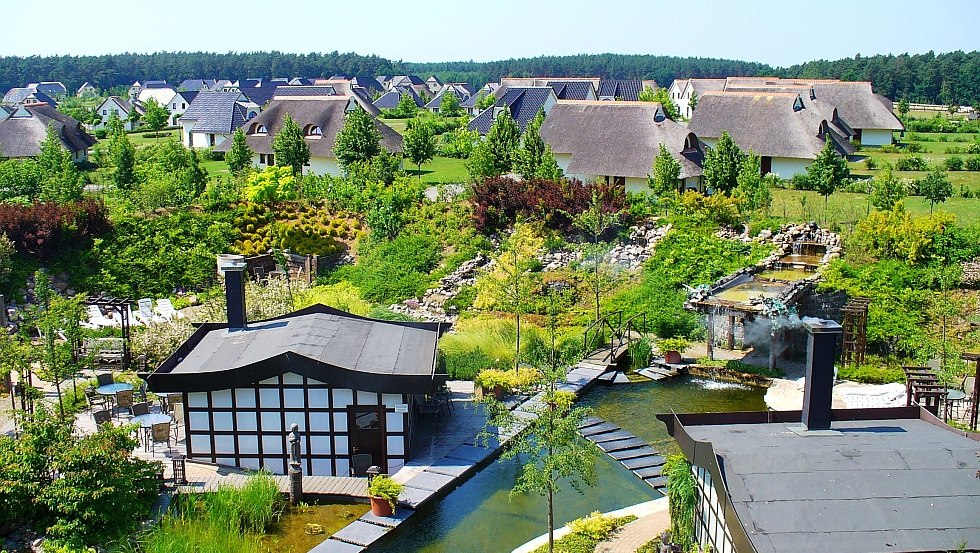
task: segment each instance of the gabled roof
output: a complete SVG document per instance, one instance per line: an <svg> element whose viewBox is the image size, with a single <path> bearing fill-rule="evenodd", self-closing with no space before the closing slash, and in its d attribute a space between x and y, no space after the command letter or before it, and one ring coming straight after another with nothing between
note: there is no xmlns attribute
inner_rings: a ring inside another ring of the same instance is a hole
<svg viewBox="0 0 980 553"><path fill-rule="evenodd" d="M177 90L186 91L205 91L212 90L217 82L213 79L186 79L180 83Z"/></svg>
<svg viewBox="0 0 980 553"><path fill-rule="evenodd" d="M25 113L30 116L22 116L18 114L0 121L0 151L5 157L17 158L36 157L40 152L40 148L47 135L47 129L50 125L57 134L64 148L73 153L82 151L96 144L96 139L87 133L78 121L58 111L51 105L24 105L19 113Z"/></svg>
<svg viewBox="0 0 980 553"><path fill-rule="evenodd" d="M688 80L687 85L699 98L708 92L725 90L726 84L727 83L726 79L706 79L692 78Z"/></svg>
<svg viewBox="0 0 980 553"><path fill-rule="evenodd" d="M391 87L415 85L424 85L425 83L422 79L415 75L402 75L391 77L390 82Z"/></svg>
<svg viewBox="0 0 980 553"><path fill-rule="evenodd" d="M643 84L641 80L629 80L603 79L600 83L599 90L596 95L599 97L607 97L624 101L638 101L638 97L643 88Z"/></svg>
<svg viewBox="0 0 980 553"><path fill-rule="evenodd" d="M52 81L46 81L48 82L33 83L28 87L33 89L34 91L42 93L52 97L66 95L67 91L65 85L60 82Z"/></svg>
<svg viewBox="0 0 980 553"><path fill-rule="evenodd" d="M425 105L425 109L440 109L444 95L451 91L453 92L460 101L461 107L464 100L469 98L473 94L472 89L467 83L448 83L450 84L445 84L435 97L431 101Z"/></svg>
<svg viewBox="0 0 980 553"><path fill-rule="evenodd" d="M384 89L377 80L373 77L365 75L354 75L348 79L353 86L362 88L370 91L371 94L384 92Z"/></svg>
<svg viewBox="0 0 980 553"><path fill-rule="evenodd" d="M343 126L346 112L353 97L348 96L325 96L312 99L294 99L290 98L274 99L263 112L248 122L245 127L246 139L253 152L260 153L273 153L272 140L281 127L287 113L305 133L313 126L321 127L319 138L307 138L306 142L313 157L334 158L333 147L337 134ZM382 146L390 152L402 152L402 137L398 133L375 118L374 123L382 137ZM226 141L216 148L219 152L230 148L230 142ZM259 126L264 126L268 131L264 134L256 134Z"/></svg>
<svg viewBox="0 0 980 553"><path fill-rule="evenodd" d="M281 81L271 81L249 80L249 86L244 86L240 87L240 91L245 95L248 100L254 103L258 106L263 106L274 97L275 93L279 86L287 84Z"/></svg>
<svg viewBox="0 0 980 553"><path fill-rule="evenodd" d="M228 92L200 92L181 117L181 121L195 121L191 129L196 132L205 132L227 134L232 133L246 121L246 110L239 102L242 94L238 91L230 91Z"/></svg>
<svg viewBox="0 0 980 553"><path fill-rule="evenodd" d="M507 107L511 115L517 123L523 133L528 124L544 107L549 97L554 97L554 90L550 87L510 87L505 89L493 107L487 109L470 122L468 126L469 130L477 130L482 136L487 133L492 125L495 117L494 113L501 107Z"/></svg>
<svg viewBox="0 0 980 553"><path fill-rule="evenodd" d="M287 84L295 86L312 85L314 80L307 78L299 77L295 77L289 80Z"/></svg>
<svg viewBox="0 0 980 553"><path fill-rule="evenodd" d="M77 92L81 92L85 90L91 89L95 89L95 87L87 81L86 80L77 90Z"/></svg>
<svg viewBox="0 0 980 553"><path fill-rule="evenodd" d="M853 153L854 148L830 126L830 122L822 114L826 109L808 108L814 101L794 93L774 92L708 92L701 98L687 128L703 139L720 137L723 131L727 131L742 150L752 150L756 155L804 159L814 159L823 147L828 132L840 154ZM804 109L794 109L794 105L801 101Z"/></svg>
<svg viewBox="0 0 980 553"><path fill-rule="evenodd" d="M402 95L408 94L411 97L418 107L422 107L424 103L420 96L410 87L398 86L400 87L393 88L373 102L374 106L380 109L392 109L397 107Z"/></svg>
<svg viewBox="0 0 980 553"><path fill-rule="evenodd" d="M101 110L106 103L113 102L119 106L127 115L133 110L133 105L129 99L118 96L109 96L99 105L97 109Z"/></svg>
<svg viewBox="0 0 980 553"><path fill-rule="evenodd" d="M385 393L428 393L447 377L437 371L436 357L438 337L451 326L445 323L425 323L382 321L357 316L321 305L314 306L274 319L249 323L245 329L229 331L225 323L205 323L147 378L151 389L158 392L186 392L218 390L252 385L263 380L289 371L336 387Z"/></svg>
<svg viewBox="0 0 980 553"><path fill-rule="evenodd" d="M303 98L329 96L337 96L338 92L334 86L327 85L297 86L289 85L277 87L273 99L292 98Z"/></svg>
<svg viewBox="0 0 980 553"><path fill-rule="evenodd" d="M32 91L26 87L15 87L6 92L3 98L3 103L11 105L18 104L24 100Z"/></svg>
<svg viewBox="0 0 980 553"><path fill-rule="evenodd" d="M549 81L546 85L552 88L555 92L557 99L562 100L586 100L593 99L595 92L592 82L588 81Z"/></svg>
<svg viewBox="0 0 980 553"><path fill-rule="evenodd" d="M177 93L181 97L183 98L185 102L189 105L196 98L200 91L182 91Z"/></svg>
<svg viewBox="0 0 980 553"><path fill-rule="evenodd" d="M149 80L142 83L142 88L146 89L165 88L173 88L169 85L168 85L166 80Z"/></svg>
<svg viewBox="0 0 980 553"><path fill-rule="evenodd" d="M53 107L57 107L57 102L52 98L43 92L39 92L35 91L27 95L22 101L23 103L27 103L28 99L38 103L45 103Z"/></svg>
<svg viewBox="0 0 980 553"><path fill-rule="evenodd" d="M560 101L551 110L541 127L541 136L556 154L571 154L567 172L572 174L609 175L643 178L650 174L654 159L660 152L661 143L681 165L680 179L702 175L703 152L698 138L685 127L667 118L660 104L652 102Z"/></svg>
<svg viewBox="0 0 980 553"><path fill-rule="evenodd" d="M146 103L149 99L153 99L162 106L167 107L177 93L175 89L169 85L165 86L152 88L142 88L137 95L137 101L141 103Z"/></svg>

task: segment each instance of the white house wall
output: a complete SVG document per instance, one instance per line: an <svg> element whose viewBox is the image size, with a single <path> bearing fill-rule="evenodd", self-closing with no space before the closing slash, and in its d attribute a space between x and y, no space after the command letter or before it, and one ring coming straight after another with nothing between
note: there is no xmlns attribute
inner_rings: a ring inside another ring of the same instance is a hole
<svg viewBox="0 0 980 553"><path fill-rule="evenodd" d="M789 179L798 174L806 173L806 169L812 161L807 159L792 158L772 157L771 173L776 174L783 179Z"/></svg>
<svg viewBox="0 0 980 553"><path fill-rule="evenodd" d="M892 131L888 129L861 129L861 144L865 146L878 146L887 145L892 143Z"/></svg>
<svg viewBox="0 0 980 553"><path fill-rule="evenodd" d="M414 426L411 414L414 398L400 394L385 394L332 387L320 382L291 372L247 386L233 389L184 393L187 457L224 465L253 469L264 468L276 474L285 474L289 455L287 434L292 424L299 425L302 467L306 475L347 476L350 470L350 457L347 420L349 406L384 406L384 433L386 437L387 472L392 473L402 467L409 455ZM396 405L409 404L409 413L395 413Z"/></svg>
<svg viewBox="0 0 980 553"><path fill-rule="evenodd" d="M303 174L329 175L334 176L341 176L343 173L339 166L336 158L328 158L311 156L309 164L303 168ZM269 167L269 164L261 162L260 154L253 152L252 159L252 165L257 167L261 170Z"/></svg>

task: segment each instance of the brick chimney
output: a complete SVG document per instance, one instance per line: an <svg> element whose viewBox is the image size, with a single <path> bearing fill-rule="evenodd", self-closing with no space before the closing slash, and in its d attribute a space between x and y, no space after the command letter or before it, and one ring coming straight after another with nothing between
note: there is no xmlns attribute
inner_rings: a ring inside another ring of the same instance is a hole
<svg viewBox="0 0 980 553"><path fill-rule="evenodd" d="M802 422L808 431L829 430L831 426L831 417L832 395L835 376L834 366L835 364L838 338L842 335L842 327L834 321L809 318L803 318L802 323L808 334L808 340L805 387L802 414Z"/></svg>

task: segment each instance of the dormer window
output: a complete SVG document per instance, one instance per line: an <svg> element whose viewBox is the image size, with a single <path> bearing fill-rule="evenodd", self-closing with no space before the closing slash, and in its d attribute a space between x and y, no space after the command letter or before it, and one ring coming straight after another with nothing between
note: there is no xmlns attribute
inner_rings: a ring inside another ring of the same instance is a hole
<svg viewBox="0 0 980 553"><path fill-rule="evenodd" d="M308 125L305 129L304 135L308 138L318 138L322 137L322 130L320 126L316 125Z"/></svg>
<svg viewBox="0 0 980 553"><path fill-rule="evenodd" d="M691 134L686 137L683 152L690 152L698 150L698 142L694 135Z"/></svg>
<svg viewBox="0 0 980 553"><path fill-rule="evenodd" d="M258 123L254 123L251 127L249 134L256 135L268 135L268 130L266 126L262 124Z"/></svg>
<svg viewBox="0 0 980 553"><path fill-rule="evenodd" d="M799 111L805 108L802 98L798 95L793 106L794 111Z"/></svg>

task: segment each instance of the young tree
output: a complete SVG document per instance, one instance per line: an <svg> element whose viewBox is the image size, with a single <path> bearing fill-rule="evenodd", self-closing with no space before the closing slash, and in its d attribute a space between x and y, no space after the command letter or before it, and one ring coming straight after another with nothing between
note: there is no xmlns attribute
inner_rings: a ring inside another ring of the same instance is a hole
<svg viewBox="0 0 980 553"><path fill-rule="evenodd" d="M111 180L117 189L125 191L131 190L136 183L135 167L136 163L136 152L134 147L124 132L120 132L117 134L113 134L109 146L109 151L112 162L114 166L111 176Z"/></svg>
<svg viewBox="0 0 980 553"><path fill-rule="evenodd" d="M638 94L638 101L647 102L656 102L656 92L653 88L649 86L645 86Z"/></svg>
<svg viewBox="0 0 980 553"><path fill-rule="evenodd" d="M558 164L550 145L546 144L537 173L537 178L539 179L557 182L564 178L563 172Z"/></svg>
<svg viewBox="0 0 980 553"><path fill-rule="evenodd" d="M659 148L659 153L655 158L653 163L651 175L648 176L648 185L658 198L663 198L671 196L677 193L681 168L680 164L670 153L662 142Z"/></svg>
<svg viewBox="0 0 980 553"><path fill-rule="evenodd" d="M491 107L495 105L497 99L492 93L487 93L476 102L477 108L482 111Z"/></svg>
<svg viewBox="0 0 980 553"><path fill-rule="evenodd" d="M582 493L584 485L593 486L596 480L595 465L598 449L596 445L578 435L578 428L591 411L587 408L575 406L576 393L557 389L559 384L565 381L566 370L574 356L569 348L560 348L555 339L556 302L552 299L549 321L551 340L550 354L536 362L540 375L537 387L542 388L541 401L528 408L531 418L517 417L505 404L494 399L493 394L488 394L483 401L487 418L479 437L485 442L504 434L516 435L502 455L502 459L521 459L523 466L511 494L537 493L547 498L548 512L549 552L554 551L554 510L555 496L562 492L560 481L567 480L576 491Z"/></svg>
<svg viewBox="0 0 980 553"><path fill-rule="evenodd" d="M401 92L398 103L394 111L397 118L411 118L415 117L419 109L414 97L409 92Z"/></svg>
<svg viewBox="0 0 980 553"><path fill-rule="evenodd" d="M511 170L513 166L515 154L520 143L520 128L511 116L508 109L504 108L498 115L484 140L477 145L467 163L467 168L472 178L477 180L489 177L498 176Z"/></svg>
<svg viewBox="0 0 980 553"><path fill-rule="evenodd" d="M142 122L146 125L149 130L157 132L165 127L170 115L166 108L162 106L153 98L149 98L143 105L144 111L141 117Z"/></svg>
<svg viewBox="0 0 980 553"><path fill-rule="evenodd" d="M952 184L948 178L947 173L937 168L920 181L919 188L920 192L930 203L930 212L932 212L935 204L945 202L953 193L953 189Z"/></svg>
<svg viewBox="0 0 980 553"><path fill-rule="evenodd" d="M697 106L699 100L698 96L696 92L692 91L691 97L688 102L688 106L693 114Z"/></svg>
<svg viewBox="0 0 980 553"><path fill-rule="evenodd" d="M638 100L646 102L657 102L661 104L667 116L673 120L677 120L680 116L678 108L670 97L668 89L660 87L655 92L651 87L647 86L638 94Z"/></svg>
<svg viewBox="0 0 980 553"><path fill-rule="evenodd" d="M295 175L301 175L303 166L310 161L310 152L309 147L304 138L302 131L290 115L286 114L281 127L272 140L272 147L275 154L276 165L290 167Z"/></svg>
<svg viewBox="0 0 980 553"><path fill-rule="evenodd" d="M413 119L408 122L404 139L403 146L406 157L418 166L419 181L422 176L421 168L422 164L432 160L436 152L435 138L432 126L427 120Z"/></svg>
<svg viewBox="0 0 980 553"><path fill-rule="evenodd" d="M457 117L462 115L462 108L460 100L452 90L448 90L443 96L440 106L440 113L445 116L450 117Z"/></svg>
<svg viewBox="0 0 980 553"><path fill-rule="evenodd" d="M768 210L772 202L772 197L769 181L761 176L761 159L750 151L743 161L738 177L738 185L735 191L735 195L740 198L747 209L753 211L762 209Z"/></svg>
<svg viewBox="0 0 980 553"><path fill-rule="evenodd" d="M39 198L44 201L67 202L81 200L83 187L79 173L66 149L62 145L57 133L49 126L45 140L41 143L41 150L37 158L37 165L40 170L41 181Z"/></svg>
<svg viewBox="0 0 980 553"><path fill-rule="evenodd" d="M232 140L232 144L225 156L225 160L230 170L233 175L240 175L243 170L251 166L253 153L249 147L243 130L240 128L235 131Z"/></svg>
<svg viewBox="0 0 980 553"><path fill-rule="evenodd" d="M738 176L746 156L725 130L713 148L709 148L705 154L703 166L703 174L706 186L718 192L730 193L738 184Z"/></svg>
<svg viewBox="0 0 980 553"><path fill-rule="evenodd" d="M608 247L600 240L606 231L619 222L619 214L605 210L597 189L593 188L591 200L588 208L574 218L573 222L574 226L585 233L591 241L584 249L584 254L582 266L587 270L587 280L595 301L595 320L596 324L601 319L600 302L602 293L609 289L615 281L615 273L607 260Z"/></svg>
<svg viewBox="0 0 980 553"><path fill-rule="evenodd" d="M63 419L67 416L61 387L62 381L73 376L77 371L73 358L73 349L76 340L80 339L80 321L84 314L79 298L62 298L50 290L50 279L44 271L37 270L35 276L36 311L32 317L42 339L40 362L40 376L55 385L58 402L59 415ZM58 331L64 331L67 340L59 341Z"/></svg>
<svg viewBox="0 0 980 553"><path fill-rule="evenodd" d="M381 152L381 135L370 115L361 109L355 109L354 111L346 115L343 127L337 134L333 150L342 169L348 171L349 166L354 163L361 163L369 161Z"/></svg>
<svg viewBox="0 0 980 553"><path fill-rule="evenodd" d="M869 200L875 208L881 211L890 211L895 205L905 197L906 193L905 186L894 176L890 166L886 166L871 182L872 191Z"/></svg>
<svg viewBox="0 0 980 553"><path fill-rule="evenodd" d="M902 98L899 102L897 108L900 118L904 120L907 116L910 110L910 106L907 98Z"/></svg>
<svg viewBox="0 0 980 553"><path fill-rule="evenodd" d="M807 168L807 176L814 189L825 198L825 215L829 202L829 196L839 188L843 186L850 174L847 162L835 149L833 141L828 137L823 148L816 158Z"/></svg>
<svg viewBox="0 0 980 553"><path fill-rule="evenodd" d="M531 180L538 177L545 151L545 144L540 135L540 129L546 116L542 109L528 125L524 133L522 146L515 154L514 170L526 180Z"/></svg>

